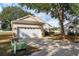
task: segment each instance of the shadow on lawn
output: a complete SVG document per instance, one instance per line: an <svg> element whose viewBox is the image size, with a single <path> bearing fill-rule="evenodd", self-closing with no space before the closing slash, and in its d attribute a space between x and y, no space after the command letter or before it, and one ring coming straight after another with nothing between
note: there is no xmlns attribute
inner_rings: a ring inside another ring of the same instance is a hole
<svg viewBox="0 0 79 59"><path fill-rule="evenodd" d="M18 50L16 54L15 55L13 54L10 55L14 56L12 55L17 56L27 56L34 52L40 51L40 49L30 46L26 46L28 47L26 49Z"/></svg>
<svg viewBox="0 0 79 59"><path fill-rule="evenodd" d="M27 56L34 52L39 51L41 50L39 49L31 46L27 46L26 49L20 50L19 49L15 55L14 55L10 47L10 44L2 44L4 45L0 45L0 56Z"/></svg>

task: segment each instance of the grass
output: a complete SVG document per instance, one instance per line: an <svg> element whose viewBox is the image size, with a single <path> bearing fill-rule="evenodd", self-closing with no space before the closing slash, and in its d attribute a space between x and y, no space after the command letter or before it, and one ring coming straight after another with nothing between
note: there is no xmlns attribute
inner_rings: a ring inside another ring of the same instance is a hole
<svg viewBox="0 0 79 59"><path fill-rule="evenodd" d="M11 48L11 44L10 43L6 43L4 44L0 44L0 56L9 56L12 55L10 56L14 55ZM17 50L17 53L15 54L16 56L29 55L34 52L39 51L41 50L35 47L29 46L27 46L25 50Z"/></svg>
<svg viewBox="0 0 79 59"><path fill-rule="evenodd" d="M62 36L60 35L51 35L52 39L57 40L61 40L62 38Z"/></svg>
<svg viewBox="0 0 79 59"><path fill-rule="evenodd" d="M52 39L54 39L54 40L61 40L61 39L64 39L62 38L62 35L51 35ZM68 35L65 35L65 39L75 39L76 38L79 41L79 35L77 36L76 37L75 36L68 36ZM75 37L75 38L74 38Z"/></svg>

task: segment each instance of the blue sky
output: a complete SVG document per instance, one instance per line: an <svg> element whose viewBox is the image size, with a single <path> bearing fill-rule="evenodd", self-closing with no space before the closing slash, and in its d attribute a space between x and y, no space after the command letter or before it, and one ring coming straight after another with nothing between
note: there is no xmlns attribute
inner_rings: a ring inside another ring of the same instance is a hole
<svg viewBox="0 0 79 59"><path fill-rule="evenodd" d="M47 23L48 23L52 26L57 27L59 27L59 21L56 19L50 17L50 15L46 15L48 14L42 12L38 13L37 13L33 10L28 9L27 11L30 12L41 19ZM20 6L16 3L0 3L0 13L2 11L2 7L11 6L11 5L16 6ZM65 23L66 23L66 22L65 21Z"/></svg>

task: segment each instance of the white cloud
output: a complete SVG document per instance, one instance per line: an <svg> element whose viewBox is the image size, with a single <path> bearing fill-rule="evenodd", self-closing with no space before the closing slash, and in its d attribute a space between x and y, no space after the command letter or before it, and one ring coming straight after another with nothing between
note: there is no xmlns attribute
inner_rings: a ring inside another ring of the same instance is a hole
<svg viewBox="0 0 79 59"><path fill-rule="evenodd" d="M51 19L48 21L46 22L49 23L51 26L55 27L59 27L59 21L56 19Z"/></svg>
<svg viewBox="0 0 79 59"><path fill-rule="evenodd" d="M40 12L42 13L37 13L34 15L38 17L47 23L54 27L59 27L59 21L57 19L53 18L50 17L52 16L50 16L45 13L44 13Z"/></svg>
<svg viewBox="0 0 79 59"><path fill-rule="evenodd" d="M41 18L42 18L42 19L47 21L51 19L51 17L45 13L41 13L43 12L39 13L36 13L35 15Z"/></svg>
<svg viewBox="0 0 79 59"><path fill-rule="evenodd" d="M1 13L2 9L0 6L0 11Z"/></svg>

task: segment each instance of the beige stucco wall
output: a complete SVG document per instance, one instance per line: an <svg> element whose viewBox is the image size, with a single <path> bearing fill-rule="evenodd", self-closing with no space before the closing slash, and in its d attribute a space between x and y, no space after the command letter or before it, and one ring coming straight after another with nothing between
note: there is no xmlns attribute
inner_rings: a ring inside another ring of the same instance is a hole
<svg viewBox="0 0 79 59"><path fill-rule="evenodd" d="M26 25L25 24L12 24L12 30L14 33L17 33L17 27L25 27L26 28L26 30L23 29L21 29L21 32L24 32L27 33L29 36L34 37L33 35L31 35L32 33L35 33L40 38L42 37L42 30L41 30L41 26L40 25L28 25L26 24ZM31 29L29 29L27 27L31 28ZM36 28L36 29L32 29L32 28ZM39 28L39 29L38 29ZM30 35L29 34L30 34Z"/></svg>
<svg viewBox="0 0 79 59"><path fill-rule="evenodd" d="M17 24L12 24L12 31L15 33L17 31L17 27L29 27L36 28L40 28L40 26L36 25L29 25Z"/></svg>
<svg viewBox="0 0 79 59"><path fill-rule="evenodd" d="M19 24L13 24L12 27L13 29L19 27L34 27L39 28L41 26L35 25L29 25L25 24L27 25Z"/></svg>
<svg viewBox="0 0 79 59"><path fill-rule="evenodd" d="M49 29L54 28L48 25L49 24L44 24L43 27L48 33L49 31Z"/></svg>
<svg viewBox="0 0 79 59"><path fill-rule="evenodd" d="M38 21L35 17L31 16L32 17L25 18L22 20L31 21ZM18 18L18 20L19 20L19 19Z"/></svg>

